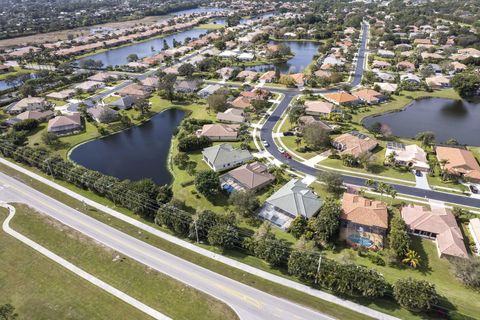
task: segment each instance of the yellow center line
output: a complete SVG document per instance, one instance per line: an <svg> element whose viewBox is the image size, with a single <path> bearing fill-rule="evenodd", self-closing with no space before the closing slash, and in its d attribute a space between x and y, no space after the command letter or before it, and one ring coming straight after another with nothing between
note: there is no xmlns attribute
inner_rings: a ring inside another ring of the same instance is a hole
<svg viewBox="0 0 480 320"><path fill-rule="evenodd" d="M9 187L24 195L25 197L30 198L36 201L65 217L68 217L81 225L86 227L99 233L113 241L149 257L163 265L168 266L172 266L156 256L151 256L149 253L145 252L140 248L136 247L125 241L114 237L95 226L86 223L75 216L65 213L58 208L51 205L35 195L31 194L12 185L9 185ZM242 299L244 301L260 309L264 306L264 304L255 299L236 290L230 288L210 279L207 279L197 273L178 268L178 270L191 276L215 286L225 292ZM1 179L0 180L5 184L5 180Z"/></svg>

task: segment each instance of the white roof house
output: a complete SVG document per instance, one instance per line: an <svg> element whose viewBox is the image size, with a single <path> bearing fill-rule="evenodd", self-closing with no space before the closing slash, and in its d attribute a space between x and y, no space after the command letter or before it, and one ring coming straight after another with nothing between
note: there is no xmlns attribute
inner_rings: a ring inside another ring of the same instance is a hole
<svg viewBox="0 0 480 320"><path fill-rule="evenodd" d="M405 145L398 143L392 142L388 142L385 154L385 158L388 158L390 154L395 153L394 159L397 164L411 168L417 170L425 171L429 171L430 167L428 163L427 156L426 152L420 147L414 144L409 145Z"/></svg>
<svg viewBox="0 0 480 320"><path fill-rule="evenodd" d="M244 52L242 53L236 57L240 60L245 61L250 61L255 59L255 55L252 53L248 52Z"/></svg>

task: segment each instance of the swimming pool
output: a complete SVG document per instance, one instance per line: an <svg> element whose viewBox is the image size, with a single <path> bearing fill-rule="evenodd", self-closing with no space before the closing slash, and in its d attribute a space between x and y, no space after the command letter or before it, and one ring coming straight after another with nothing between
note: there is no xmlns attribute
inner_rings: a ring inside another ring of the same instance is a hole
<svg viewBox="0 0 480 320"><path fill-rule="evenodd" d="M361 246L367 247L367 248L372 246L374 245L373 241L367 238L355 235L350 235L348 238L348 240Z"/></svg>

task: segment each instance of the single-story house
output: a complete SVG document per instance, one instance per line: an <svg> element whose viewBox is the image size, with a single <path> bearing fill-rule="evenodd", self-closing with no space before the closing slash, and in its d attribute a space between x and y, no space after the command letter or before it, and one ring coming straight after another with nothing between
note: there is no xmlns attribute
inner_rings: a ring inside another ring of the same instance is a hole
<svg viewBox="0 0 480 320"><path fill-rule="evenodd" d="M118 94L119 95L123 97L127 96L131 96L135 98L136 99L145 99L149 97L151 93L150 89L149 88L142 85L136 84L132 84L122 89L117 92Z"/></svg>
<svg viewBox="0 0 480 320"><path fill-rule="evenodd" d="M464 242L463 236L461 231L457 224L455 217L450 210L444 207L433 206L429 209L423 206L410 204L402 208L401 215L407 225L409 233L429 239L435 240L439 257L451 257L468 258L468 254Z"/></svg>
<svg viewBox="0 0 480 320"><path fill-rule="evenodd" d="M398 71L399 70L412 72L416 71L414 70L416 69L414 64L408 61L402 61L398 63L397 63L396 67Z"/></svg>
<svg viewBox="0 0 480 320"><path fill-rule="evenodd" d="M412 73L408 73L400 76L400 81L403 82L408 83L412 85L418 86L420 85L422 80L416 75Z"/></svg>
<svg viewBox="0 0 480 320"><path fill-rule="evenodd" d="M391 67L391 64L389 62L378 60L374 60L372 64L372 68L379 69L387 69Z"/></svg>
<svg viewBox="0 0 480 320"><path fill-rule="evenodd" d="M368 153L375 149L378 145L378 143L375 139L363 134L356 131L350 131L352 132L345 133L335 138L332 142L333 147L339 150L341 154L349 154L355 157L357 157L365 153Z"/></svg>
<svg viewBox="0 0 480 320"><path fill-rule="evenodd" d="M238 109L245 109L250 107L251 105L252 99L247 97L241 96L239 96L232 101L230 103L231 106Z"/></svg>
<svg viewBox="0 0 480 320"><path fill-rule="evenodd" d="M235 141L239 139L238 133L241 125L235 124L207 124L202 127L203 128L198 130L196 134L199 137L204 136L214 141Z"/></svg>
<svg viewBox="0 0 480 320"><path fill-rule="evenodd" d="M217 113L217 121L227 123L243 123L245 122L245 118L244 113L242 109L232 108L230 108L226 110L227 111Z"/></svg>
<svg viewBox="0 0 480 320"><path fill-rule="evenodd" d="M253 157L248 150L236 149L235 150L231 144L224 143L203 149L202 153L203 159L211 169L217 172L227 170L238 166L253 159Z"/></svg>
<svg viewBox="0 0 480 320"><path fill-rule="evenodd" d="M98 105L90 109L88 107L87 112L96 122L101 123L107 123L112 122L117 120L119 115L117 111L107 106Z"/></svg>
<svg viewBox="0 0 480 320"><path fill-rule="evenodd" d="M476 255L480 255L480 219L478 218L474 218L469 221L469 223L468 228L473 239L474 240Z"/></svg>
<svg viewBox="0 0 480 320"><path fill-rule="evenodd" d="M318 118L319 117L308 115L304 115L306 116L301 116L299 119L300 126L303 127L306 125L313 124L313 123L317 124L322 128L325 130L330 131L333 129L326 123Z"/></svg>
<svg viewBox="0 0 480 320"><path fill-rule="evenodd" d="M45 111L26 111L21 113L14 117L7 120L8 125L9 124L14 124L25 120L34 119L40 121L44 121L53 117L55 113L51 110L47 110Z"/></svg>
<svg viewBox="0 0 480 320"><path fill-rule="evenodd" d="M258 77L258 73L254 71L244 70L238 73L240 74L237 75L237 79L239 79L243 81L253 81Z"/></svg>
<svg viewBox="0 0 480 320"><path fill-rule="evenodd" d="M395 77L392 73L377 71L376 70L375 74L379 81L386 82L391 82L395 81Z"/></svg>
<svg viewBox="0 0 480 320"><path fill-rule="evenodd" d="M268 71L266 72L260 76L259 81L265 82L266 83L270 83L274 81L276 77L276 75L275 71Z"/></svg>
<svg viewBox="0 0 480 320"><path fill-rule="evenodd" d="M14 102L6 107L5 108L5 112L12 114L17 114L21 113L25 111L42 111L49 108L50 104L45 98L41 97L28 97L16 102Z"/></svg>
<svg viewBox="0 0 480 320"><path fill-rule="evenodd" d="M397 165L404 166L416 170L427 172L430 170L426 152L420 147L414 144L410 145L404 145L400 143L392 142L388 142L387 145L385 155L385 159L388 159L391 154L394 154L394 160Z"/></svg>
<svg viewBox="0 0 480 320"><path fill-rule="evenodd" d="M395 92L398 88L398 85L393 83L376 82L375 81L374 86L378 86L382 92L391 93Z"/></svg>
<svg viewBox="0 0 480 320"><path fill-rule="evenodd" d="M458 177L467 181L476 183L480 183L480 167L475 157L471 151L461 148L447 147L437 146L436 149L436 154L439 162L443 169L444 169L450 174ZM445 162L445 164L441 163Z"/></svg>
<svg viewBox="0 0 480 320"><path fill-rule="evenodd" d="M323 204L323 200L310 190L306 184L297 179L292 179L267 199L265 204L258 213L260 217L271 222L282 229L288 228L292 220L298 216L302 216L307 219L311 218L313 216L319 211Z"/></svg>
<svg viewBox="0 0 480 320"><path fill-rule="evenodd" d="M243 52L237 56L237 60L238 59L242 61L250 61L255 59L255 57L254 53L247 52Z"/></svg>
<svg viewBox="0 0 480 320"><path fill-rule="evenodd" d="M395 53L394 52L389 50L380 49L377 51L377 55L381 57L388 58L393 58L395 57Z"/></svg>
<svg viewBox="0 0 480 320"><path fill-rule="evenodd" d="M344 240L348 243L355 245L366 247L371 247L376 246L380 248L384 248L386 234L388 227L388 215L387 206L384 202L367 199L356 194L347 193L343 193L342 204L343 213L341 217L340 239Z"/></svg>
<svg viewBox="0 0 480 320"><path fill-rule="evenodd" d="M268 167L262 163L257 161L258 162L248 163L243 165L226 173L220 177L220 181L223 189L232 189L238 191L258 190L264 188L275 180L274 176L268 172Z"/></svg>
<svg viewBox="0 0 480 320"><path fill-rule="evenodd" d="M377 104L382 102L386 100L386 97L382 94L372 89L362 89L351 93L356 97L358 98L362 101L369 104Z"/></svg>
<svg viewBox="0 0 480 320"><path fill-rule="evenodd" d="M47 99L48 98L59 100L66 100L74 96L75 94L75 90L71 89L67 89L57 92L53 92L46 95Z"/></svg>
<svg viewBox="0 0 480 320"><path fill-rule="evenodd" d="M8 65L0 64L0 74L5 74L11 72L15 71L13 67Z"/></svg>
<svg viewBox="0 0 480 320"><path fill-rule="evenodd" d="M304 86L306 77L305 74L301 73L298 73L294 74L289 74L288 76L294 80L296 86L300 87Z"/></svg>
<svg viewBox="0 0 480 320"><path fill-rule="evenodd" d="M126 96L123 96L113 102L110 103L109 106L117 109L122 110L130 109L134 104L136 100L137 99L133 96L129 95L124 95Z"/></svg>
<svg viewBox="0 0 480 320"><path fill-rule="evenodd" d="M327 100L336 105L354 105L360 103L361 100L349 93L344 91L339 91L337 92L324 94L323 97Z"/></svg>
<svg viewBox="0 0 480 320"><path fill-rule="evenodd" d="M430 88L435 89L447 88L450 87L450 79L446 77L441 75L436 75L438 76L427 77L425 80L426 83Z"/></svg>
<svg viewBox="0 0 480 320"><path fill-rule="evenodd" d="M141 84L146 87L152 89L156 89L158 86L159 82L159 78L154 76L150 77L148 77L140 81Z"/></svg>
<svg viewBox="0 0 480 320"><path fill-rule="evenodd" d="M328 102L322 101L308 101L308 100L304 102L305 110L305 111L307 115L328 116L330 113L338 111L337 107L333 104Z"/></svg>
<svg viewBox="0 0 480 320"><path fill-rule="evenodd" d="M216 71L216 72L222 79L227 80L231 78L232 77L235 70L234 68L230 67L224 67Z"/></svg>
<svg viewBox="0 0 480 320"><path fill-rule="evenodd" d="M106 85L102 82L94 81L85 81L74 86L74 89L79 90L81 90L87 92L93 92L98 89L106 87L104 86Z"/></svg>
<svg viewBox="0 0 480 320"><path fill-rule="evenodd" d="M193 80L181 80L176 82L175 87L176 92L188 93L192 93L198 90L199 85L199 81Z"/></svg>
<svg viewBox="0 0 480 320"><path fill-rule="evenodd" d="M206 98L211 95L213 94L218 90L222 88L223 86L216 84L212 84L210 85L209 85L199 91L198 91L197 95L202 98Z"/></svg>
<svg viewBox="0 0 480 320"><path fill-rule="evenodd" d="M96 74L89 77L88 80L92 81L103 82L111 82L120 79L120 75L115 73L109 72L100 72Z"/></svg>
<svg viewBox="0 0 480 320"><path fill-rule="evenodd" d="M322 70L320 69L314 72L314 76L320 78L328 78L332 76L332 72L331 72L327 70Z"/></svg>
<svg viewBox="0 0 480 320"><path fill-rule="evenodd" d="M82 130L82 122L81 117L79 113L74 113L70 115L58 116L49 120L47 128L48 132L54 133L58 135L71 134Z"/></svg>

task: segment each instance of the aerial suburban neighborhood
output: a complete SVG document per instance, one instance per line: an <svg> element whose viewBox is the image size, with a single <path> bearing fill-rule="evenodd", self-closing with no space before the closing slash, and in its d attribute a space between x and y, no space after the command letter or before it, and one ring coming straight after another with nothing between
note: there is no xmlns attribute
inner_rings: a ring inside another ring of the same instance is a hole
<svg viewBox="0 0 480 320"><path fill-rule="evenodd" d="M0 243L0 319L479 319L480 313L480 4L479 0L277 0L266 2L251 0L211 1L106 0L3 0L0 10Z"/></svg>

